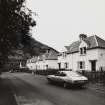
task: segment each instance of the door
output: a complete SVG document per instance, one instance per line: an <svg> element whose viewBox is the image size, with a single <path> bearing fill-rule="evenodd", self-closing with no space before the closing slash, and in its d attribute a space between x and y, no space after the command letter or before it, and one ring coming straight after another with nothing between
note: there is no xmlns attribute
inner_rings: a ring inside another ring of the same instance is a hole
<svg viewBox="0 0 105 105"><path fill-rule="evenodd" d="M61 63L58 63L58 66L60 70L61 68Z"/></svg>
<svg viewBox="0 0 105 105"><path fill-rule="evenodd" d="M48 69L48 65L46 65L46 69Z"/></svg>
<svg viewBox="0 0 105 105"><path fill-rule="evenodd" d="M92 60L94 61L91 61L91 71L96 71L96 60Z"/></svg>

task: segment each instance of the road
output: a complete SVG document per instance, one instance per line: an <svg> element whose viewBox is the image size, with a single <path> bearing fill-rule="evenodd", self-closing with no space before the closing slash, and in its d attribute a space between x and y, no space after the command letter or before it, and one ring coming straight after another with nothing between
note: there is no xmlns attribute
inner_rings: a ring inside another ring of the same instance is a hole
<svg viewBox="0 0 105 105"><path fill-rule="evenodd" d="M43 76L34 75L30 74L22 73L6 73L2 75L2 78L6 78L8 79L10 83L9 83L13 92L16 97L16 101L17 101L19 105L105 105L105 94L103 94L99 93L87 88L88 89L66 89L60 86L57 86L49 84L48 83L45 77Z"/></svg>

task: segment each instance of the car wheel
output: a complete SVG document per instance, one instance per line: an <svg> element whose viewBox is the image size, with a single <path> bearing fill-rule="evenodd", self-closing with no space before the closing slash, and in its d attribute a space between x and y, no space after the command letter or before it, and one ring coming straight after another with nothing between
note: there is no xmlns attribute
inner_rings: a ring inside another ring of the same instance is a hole
<svg viewBox="0 0 105 105"><path fill-rule="evenodd" d="M67 83L65 81L63 84L64 89L65 88L67 88Z"/></svg>

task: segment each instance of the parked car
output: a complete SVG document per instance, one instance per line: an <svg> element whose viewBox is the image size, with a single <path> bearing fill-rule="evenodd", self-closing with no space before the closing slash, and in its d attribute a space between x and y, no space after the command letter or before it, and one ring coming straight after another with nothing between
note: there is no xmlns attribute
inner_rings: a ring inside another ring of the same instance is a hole
<svg viewBox="0 0 105 105"><path fill-rule="evenodd" d="M81 87L88 83L88 78L74 71L59 71L54 75L49 75L47 76L47 80L51 83L58 83L63 85L63 87L73 86L77 86Z"/></svg>

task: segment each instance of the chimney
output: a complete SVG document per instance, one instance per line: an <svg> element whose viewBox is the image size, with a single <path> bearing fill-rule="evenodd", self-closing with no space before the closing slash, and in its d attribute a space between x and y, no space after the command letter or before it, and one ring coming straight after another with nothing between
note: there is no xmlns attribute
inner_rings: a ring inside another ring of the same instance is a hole
<svg viewBox="0 0 105 105"><path fill-rule="evenodd" d="M80 34L79 37L80 41L85 40L87 37L87 35L85 34Z"/></svg>

